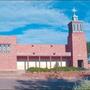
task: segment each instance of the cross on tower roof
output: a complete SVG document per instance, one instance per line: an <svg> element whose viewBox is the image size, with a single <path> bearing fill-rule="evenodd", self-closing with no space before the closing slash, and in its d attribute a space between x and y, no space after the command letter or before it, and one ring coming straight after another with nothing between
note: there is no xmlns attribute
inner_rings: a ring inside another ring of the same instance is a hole
<svg viewBox="0 0 90 90"><path fill-rule="evenodd" d="M73 18L71 18L75 21L79 20L78 19L78 16L76 14L77 11L74 7L72 10L73 14Z"/></svg>
<svg viewBox="0 0 90 90"><path fill-rule="evenodd" d="M77 11L75 8L74 8L73 7L72 11L74 14L74 16Z"/></svg>

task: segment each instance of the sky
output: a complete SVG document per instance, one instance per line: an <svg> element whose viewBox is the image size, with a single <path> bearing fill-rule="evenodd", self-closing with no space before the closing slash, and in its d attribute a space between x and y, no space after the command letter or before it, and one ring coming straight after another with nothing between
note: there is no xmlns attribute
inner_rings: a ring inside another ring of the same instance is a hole
<svg viewBox="0 0 90 90"><path fill-rule="evenodd" d="M66 44L67 42L68 31L68 27L67 24L72 20L72 16L73 14L72 9L75 8L77 9L77 13L76 13L81 21L83 22L83 30L85 33L87 42L88 41L90 41L90 1L88 0L87 1L83 0L45 0L16 0L10 1L12 0L4 0L6 1L1 0L0 3L0 35L9 35L7 36L15 35L17 38L17 42L21 44Z"/></svg>

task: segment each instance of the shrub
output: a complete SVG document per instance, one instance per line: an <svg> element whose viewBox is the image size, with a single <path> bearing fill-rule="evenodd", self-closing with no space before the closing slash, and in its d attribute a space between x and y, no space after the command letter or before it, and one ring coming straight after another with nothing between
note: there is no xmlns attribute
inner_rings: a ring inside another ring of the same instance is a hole
<svg viewBox="0 0 90 90"><path fill-rule="evenodd" d="M43 72L56 71L79 71L84 69L73 67L55 67L50 69L46 68L39 68L35 67L37 68L32 67L30 68L28 68L27 71L34 72Z"/></svg>
<svg viewBox="0 0 90 90"><path fill-rule="evenodd" d="M84 69L73 67L55 67L50 70L57 71L77 71L84 70Z"/></svg>
<svg viewBox="0 0 90 90"><path fill-rule="evenodd" d="M38 68L30 67L32 68L28 68L27 71L34 72L48 72L50 70L47 68Z"/></svg>

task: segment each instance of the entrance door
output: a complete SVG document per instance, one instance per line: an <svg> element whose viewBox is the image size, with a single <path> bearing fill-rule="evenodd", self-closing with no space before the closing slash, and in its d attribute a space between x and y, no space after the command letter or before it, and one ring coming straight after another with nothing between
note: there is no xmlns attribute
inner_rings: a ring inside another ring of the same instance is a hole
<svg viewBox="0 0 90 90"><path fill-rule="evenodd" d="M78 60L78 67L84 68L83 67L83 60Z"/></svg>

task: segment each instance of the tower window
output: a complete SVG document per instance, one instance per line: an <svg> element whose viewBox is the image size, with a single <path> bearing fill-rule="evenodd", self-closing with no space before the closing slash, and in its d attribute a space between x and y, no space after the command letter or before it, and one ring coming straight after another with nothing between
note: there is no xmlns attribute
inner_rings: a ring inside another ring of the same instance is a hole
<svg viewBox="0 0 90 90"><path fill-rule="evenodd" d="M79 25L77 23L77 31L79 31Z"/></svg>
<svg viewBox="0 0 90 90"><path fill-rule="evenodd" d="M78 24L75 24L75 30L77 33L78 29Z"/></svg>
<svg viewBox="0 0 90 90"><path fill-rule="evenodd" d="M80 31L82 31L82 24L80 24Z"/></svg>
<svg viewBox="0 0 90 90"><path fill-rule="evenodd" d="M79 24L74 24L73 27L73 32L77 32L81 29L79 29Z"/></svg>
<svg viewBox="0 0 90 90"><path fill-rule="evenodd" d="M73 26L73 31L75 31L75 23Z"/></svg>

